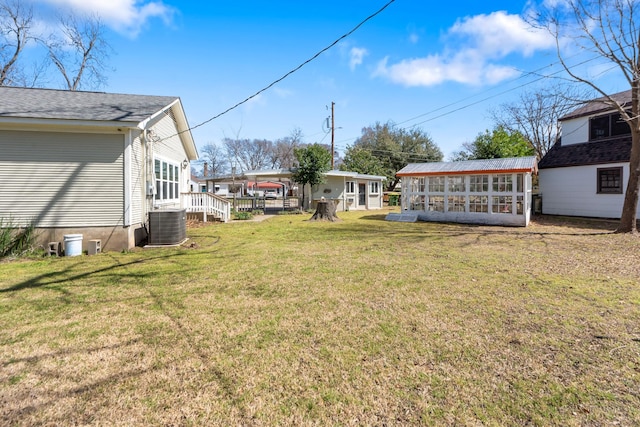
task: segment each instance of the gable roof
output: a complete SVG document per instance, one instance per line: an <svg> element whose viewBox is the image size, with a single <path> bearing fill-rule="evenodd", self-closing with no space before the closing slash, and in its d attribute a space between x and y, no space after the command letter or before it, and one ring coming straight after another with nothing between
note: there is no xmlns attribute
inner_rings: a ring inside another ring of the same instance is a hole
<svg viewBox="0 0 640 427"><path fill-rule="evenodd" d="M613 163L629 162L631 150L631 137L627 136L622 138L567 145L562 145L560 141L554 145L539 162L539 169L550 168Z"/></svg>
<svg viewBox="0 0 640 427"><path fill-rule="evenodd" d="M6 87L2 86L0 90L0 117L71 120L108 121L138 123L178 101L179 97L117 94L101 92L91 92L60 90Z"/></svg>
<svg viewBox="0 0 640 427"><path fill-rule="evenodd" d="M413 163L409 164L396 173L397 176L412 176L468 174L481 173L485 174L492 173L534 172L536 170L537 160L535 156L528 156L526 157L489 159L448 162L439 162Z"/></svg>
<svg viewBox="0 0 640 427"><path fill-rule="evenodd" d="M601 97L587 102L580 107L560 118L561 121L595 114L612 110L615 108L608 99L609 98ZM630 105L632 98L631 90L620 92L609 96L613 99L613 100L624 107L625 106Z"/></svg>
<svg viewBox="0 0 640 427"><path fill-rule="evenodd" d="M175 120L178 132L191 161L198 158L197 150L179 97L120 94L101 92L92 92L0 86L0 123L35 122L51 123L54 121L74 125L82 123L136 127L143 129L149 120L163 112L172 115Z"/></svg>

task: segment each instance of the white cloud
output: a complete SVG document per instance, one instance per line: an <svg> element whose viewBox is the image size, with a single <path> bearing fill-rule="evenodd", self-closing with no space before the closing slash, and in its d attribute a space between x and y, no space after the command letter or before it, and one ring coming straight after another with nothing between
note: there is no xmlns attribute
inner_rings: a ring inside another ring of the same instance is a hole
<svg viewBox="0 0 640 427"><path fill-rule="evenodd" d="M419 58L404 59L390 66L388 57L379 63L374 75L385 77L393 82L407 86L431 86L450 81L470 85L496 84L520 74L514 67L498 63L509 55L516 54L527 57L539 50L545 50L554 46L554 40L548 33L531 27L519 15L510 15L504 12L495 12L488 15L479 15L462 19L455 23L449 30L444 40L445 46L442 52Z"/></svg>
<svg viewBox="0 0 640 427"><path fill-rule="evenodd" d="M554 44L554 38L546 31L532 27L518 15L511 15L499 10L488 15L479 15L456 22L449 32L453 35L459 35L468 37L468 41L473 42L478 50L490 57L503 57L514 52L529 56L537 50L551 48Z"/></svg>
<svg viewBox="0 0 640 427"><path fill-rule="evenodd" d="M410 43L413 44L414 44L418 43L419 39L419 35L415 32L411 32L408 38Z"/></svg>
<svg viewBox="0 0 640 427"><path fill-rule="evenodd" d="M368 53L367 49L363 48L351 47L349 54L349 66L352 71L358 66L362 64L364 56L366 56Z"/></svg>
<svg viewBox="0 0 640 427"><path fill-rule="evenodd" d="M134 37L141 31L143 27L150 19L155 18L161 19L166 24L170 24L177 10L159 1L117 0L43 0L46 2L62 9L70 9L77 13L94 14L98 15L107 25L120 32L125 33Z"/></svg>

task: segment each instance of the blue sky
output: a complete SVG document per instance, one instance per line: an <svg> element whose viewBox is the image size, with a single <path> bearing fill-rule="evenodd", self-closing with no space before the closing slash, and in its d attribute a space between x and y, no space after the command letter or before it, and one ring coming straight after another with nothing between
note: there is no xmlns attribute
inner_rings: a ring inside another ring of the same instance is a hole
<svg viewBox="0 0 640 427"><path fill-rule="evenodd" d="M539 75L559 71L553 40L547 34L529 29L521 17L535 5L528 1L483 1L430 2L419 0L396 0L348 37L276 85L228 113L192 130L197 146L220 142L224 137L276 139L290 135L294 129L301 129L307 143L330 143L330 136L323 124L330 113L330 103L335 102L335 146L341 152L359 136L364 126L391 121L404 128L418 127L430 135L446 157L492 125L489 113L503 103L514 101L520 93L550 83L549 79L539 81ZM67 0L41 0L34 3L42 20L50 19L55 11L71 7L80 12L99 14L108 27L107 38L114 51L109 61L113 69L103 90L110 92L155 95L173 95L181 97L191 127L197 126L266 87L316 54L387 4L388 0L313 1L202 1ZM625 90L624 82L613 81L606 86L611 91Z"/></svg>

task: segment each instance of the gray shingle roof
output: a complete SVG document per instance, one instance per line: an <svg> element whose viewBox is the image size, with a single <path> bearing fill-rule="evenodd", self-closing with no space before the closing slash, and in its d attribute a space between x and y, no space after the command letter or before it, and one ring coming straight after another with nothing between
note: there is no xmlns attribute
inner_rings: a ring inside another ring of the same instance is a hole
<svg viewBox="0 0 640 427"><path fill-rule="evenodd" d="M601 140L593 142L566 145L564 146L557 142L546 154L539 163L539 169L549 168L614 163L628 162L630 160L631 144L631 136L609 140Z"/></svg>
<svg viewBox="0 0 640 427"><path fill-rule="evenodd" d="M451 174L458 173L462 174L477 173L483 173L505 171L535 171L537 162L535 156L527 156L529 157L506 158L475 160L451 162L441 162L413 163L406 166L397 173L398 176L404 176L426 174L434 175L439 174Z"/></svg>
<svg viewBox="0 0 640 427"><path fill-rule="evenodd" d="M576 109L559 119L562 120L566 120L579 117L595 114L606 111L613 110L614 108L608 99L601 97L588 102L581 107ZM612 99L621 105L625 106L631 103L632 98L631 90L625 91L610 95Z"/></svg>
<svg viewBox="0 0 640 427"><path fill-rule="evenodd" d="M109 121L139 123L173 103L179 97L117 94L98 92L89 92L43 89L7 87L0 87L0 118L60 119L65 120Z"/></svg>

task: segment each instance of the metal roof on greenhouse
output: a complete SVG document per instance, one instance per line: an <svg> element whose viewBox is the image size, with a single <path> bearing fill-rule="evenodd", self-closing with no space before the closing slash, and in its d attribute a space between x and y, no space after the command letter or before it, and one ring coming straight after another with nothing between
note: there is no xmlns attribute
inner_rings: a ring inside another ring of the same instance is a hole
<svg viewBox="0 0 640 427"><path fill-rule="evenodd" d="M535 156L528 157L506 158L445 162L410 163L406 166L396 173L397 176L413 176L436 175L469 174L480 173L484 174L495 173L535 172L537 169L537 160Z"/></svg>

